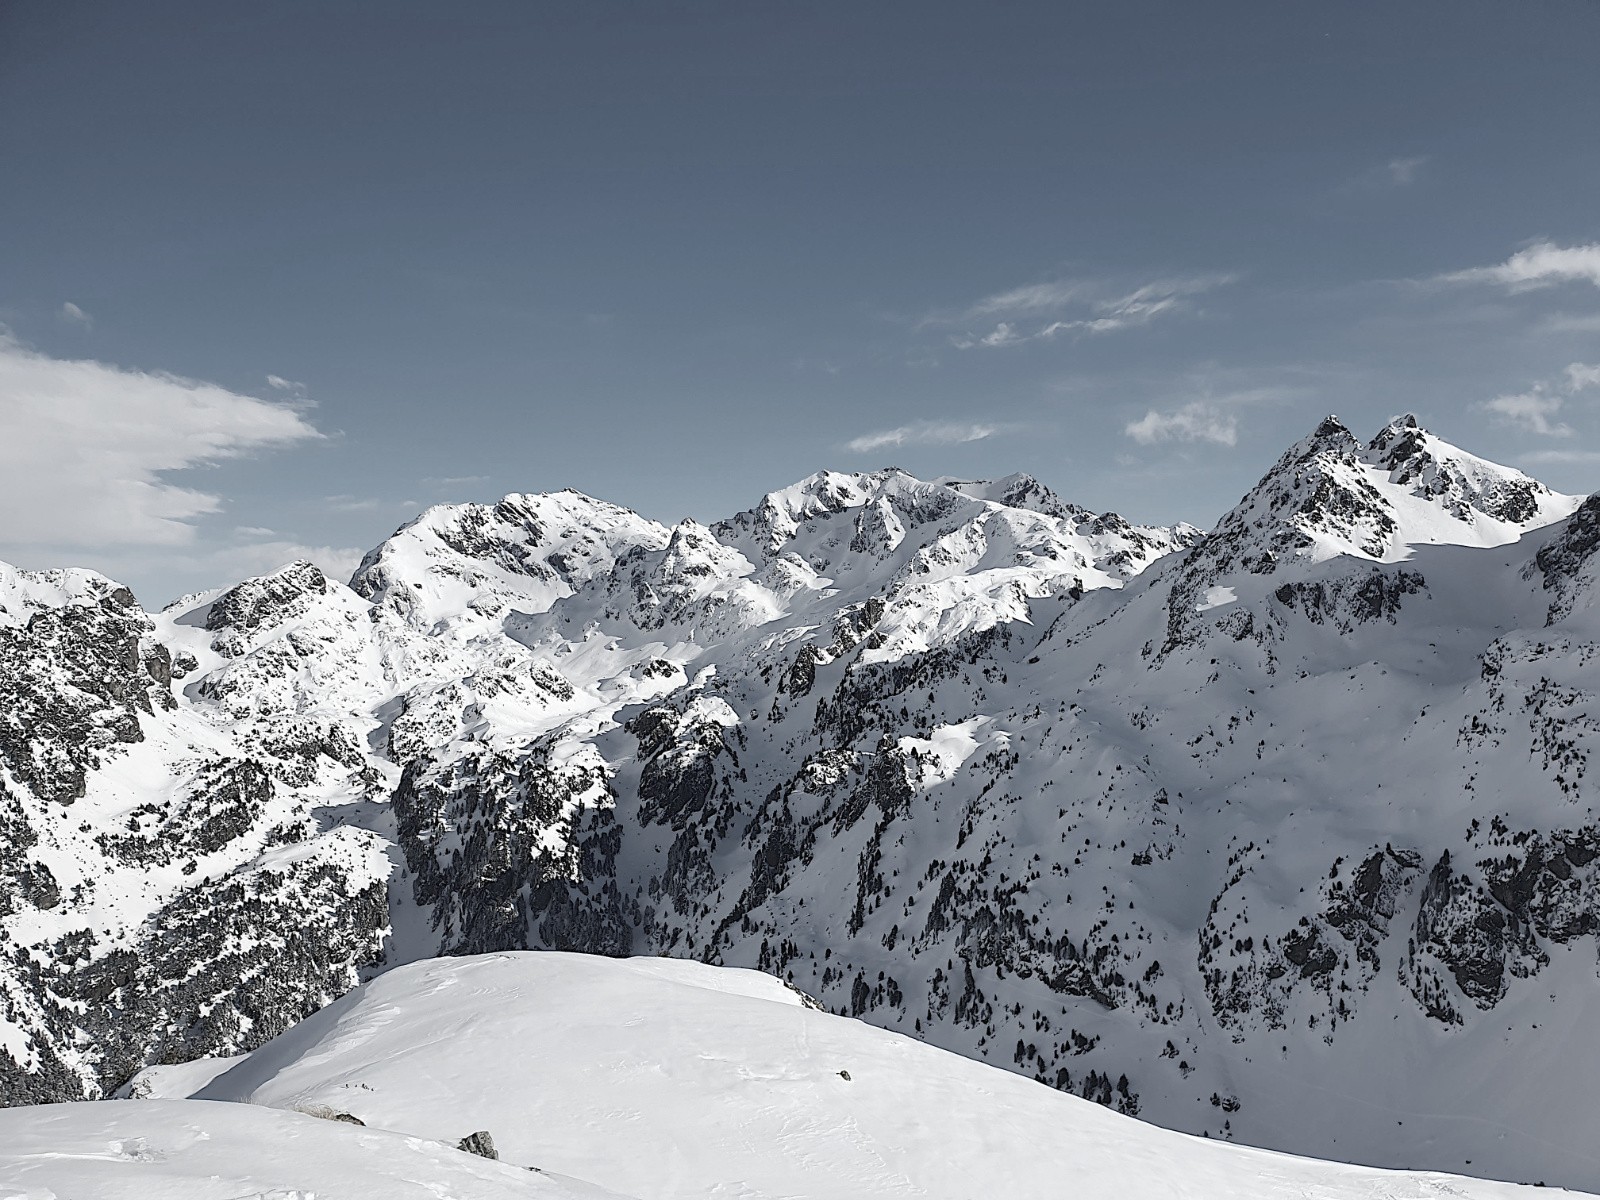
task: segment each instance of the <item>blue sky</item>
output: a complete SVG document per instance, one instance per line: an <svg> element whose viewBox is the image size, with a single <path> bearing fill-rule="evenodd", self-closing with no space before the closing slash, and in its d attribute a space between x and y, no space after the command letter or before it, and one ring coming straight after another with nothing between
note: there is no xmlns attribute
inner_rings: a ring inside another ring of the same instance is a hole
<svg viewBox="0 0 1600 1200"><path fill-rule="evenodd" d="M898 465L922 476L1033 473L1073 501L1142 520L1210 523L1327 411L1366 434L1405 410L1450 439L1578 493L1600 485L1600 6L1588 0L1050 4L169 3L0 5L0 557L27 566L89 564L130 582L149 604L309 554L336 568L428 503L575 486L664 520L721 517L812 471Z"/></svg>

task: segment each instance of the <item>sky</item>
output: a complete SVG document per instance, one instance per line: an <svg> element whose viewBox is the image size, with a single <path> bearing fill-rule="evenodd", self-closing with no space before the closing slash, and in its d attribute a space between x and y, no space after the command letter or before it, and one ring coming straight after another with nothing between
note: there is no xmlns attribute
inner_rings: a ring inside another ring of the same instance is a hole
<svg viewBox="0 0 1600 1200"><path fill-rule="evenodd" d="M1365 437L1406 411L1449 440L1579 494L1600 488L1600 10L1597 0L1216 0L1020 3L421 3L0 0L0 558L28 568L87 565L128 583L149 607L306 557L339 574L425 505L573 486L663 521L719 519L814 471L901 467L921 477L1033 474L1071 501L1145 522L1210 524L1327 413Z"/></svg>

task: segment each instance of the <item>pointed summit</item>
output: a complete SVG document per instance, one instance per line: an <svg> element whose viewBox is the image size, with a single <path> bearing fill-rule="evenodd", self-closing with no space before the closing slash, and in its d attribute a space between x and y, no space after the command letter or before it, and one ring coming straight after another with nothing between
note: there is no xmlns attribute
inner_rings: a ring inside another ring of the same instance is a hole
<svg viewBox="0 0 1600 1200"><path fill-rule="evenodd" d="M1582 499L1559 495L1519 471L1474 456L1432 435L1410 413L1393 420L1365 445L1335 416L1326 417L1309 435L1294 444L1252 490L1216 525L1208 554L1224 570L1235 564L1255 573L1266 572L1287 555L1319 560L1343 554L1383 561L1405 558L1417 544L1499 545L1517 539L1523 532L1567 517Z"/></svg>
<svg viewBox="0 0 1600 1200"><path fill-rule="evenodd" d="M1344 439L1355 440L1354 435L1346 425L1340 420L1336 414L1329 414L1318 426L1311 436L1312 439L1327 441L1339 441Z"/></svg>

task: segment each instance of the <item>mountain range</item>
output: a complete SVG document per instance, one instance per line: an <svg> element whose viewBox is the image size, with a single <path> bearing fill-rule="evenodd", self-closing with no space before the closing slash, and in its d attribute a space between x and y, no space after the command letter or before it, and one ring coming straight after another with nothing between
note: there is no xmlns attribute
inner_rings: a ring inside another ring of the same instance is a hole
<svg viewBox="0 0 1600 1200"><path fill-rule="evenodd" d="M920 481L900 471L816 474L719 523L666 526L570 490L430 508L369 553L346 585L305 563L147 612L126 589L89 571L0 571L0 1096L13 1105L125 1093L142 1070L253 1051L367 981L425 959L531 949L667 956L774 975L821 1006L1177 1130L1320 1157L1600 1189L1600 1158L1587 1145L1600 1084L1580 1049L1600 1035L1600 827L1587 763L1596 746L1600 497L1571 497L1450 445L1403 416L1364 442L1332 417L1290 448L1212 529L1139 526L1071 504L1034 479Z"/></svg>

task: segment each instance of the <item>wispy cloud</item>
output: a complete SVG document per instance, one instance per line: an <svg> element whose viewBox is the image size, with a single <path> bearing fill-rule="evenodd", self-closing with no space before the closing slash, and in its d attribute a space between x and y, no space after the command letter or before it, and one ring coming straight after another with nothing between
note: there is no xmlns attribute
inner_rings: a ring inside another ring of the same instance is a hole
<svg viewBox="0 0 1600 1200"><path fill-rule="evenodd" d="M1215 402L1194 401L1164 413L1151 408L1142 418L1125 425L1124 434L1143 445L1169 441L1204 442L1228 446L1236 445L1237 438L1237 416Z"/></svg>
<svg viewBox="0 0 1600 1200"><path fill-rule="evenodd" d="M1086 281L1067 280L1032 284L986 297L969 307L962 316L967 320L976 320L988 317L1015 316L1055 311L1069 304L1092 297L1094 286Z"/></svg>
<svg viewBox="0 0 1600 1200"><path fill-rule="evenodd" d="M167 473L321 438L299 407L238 394L216 385L167 374L128 370L97 361L56 359L35 351L0 332L0 423L7 433L0 441L0 512L7 514L0 540L7 546L187 545L194 540L196 518L219 511L224 502L218 494L172 483Z"/></svg>
<svg viewBox="0 0 1600 1200"><path fill-rule="evenodd" d="M487 475L463 475L465 476L426 477L421 481L432 488L446 489L471 486L488 482L491 477Z"/></svg>
<svg viewBox="0 0 1600 1200"><path fill-rule="evenodd" d="M864 454L907 445L953 445L975 442L1015 430L1016 426L998 423L977 423L942 421L921 421L858 436L845 443L844 449L852 453Z"/></svg>
<svg viewBox="0 0 1600 1200"><path fill-rule="evenodd" d="M1570 425L1552 420L1564 406L1564 396L1536 389L1526 392L1499 396L1483 403L1483 409L1498 418L1501 422L1538 435L1561 437L1571 436L1574 432Z"/></svg>
<svg viewBox="0 0 1600 1200"><path fill-rule="evenodd" d="M266 381L271 388L276 391L299 395L305 393L305 385L297 381L287 379L275 374L267 374Z"/></svg>
<svg viewBox="0 0 1600 1200"><path fill-rule="evenodd" d="M1556 419L1570 398L1583 391L1600 385L1600 365L1571 363L1558 380L1539 381L1523 392L1498 396L1482 403L1479 407L1491 414L1498 422L1536 435L1554 437L1570 437L1575 432L1570 425Z"/></svg>
<svg viewBox="0 0 1600 1200"><path fill-rule="evenodd" d="M1384 167L1389 181L1393 186L1400 187L1407 186L1415 182L1421 169L1428 162L1428 156L1411 156L1391 159Z"/></svg>
<svg viewBox="0 0 1600 1200"><path fill-rule="evenodd" d="M1544 330L1554 333L1600 333L1600 313L1593 314L1556 314L1545 319L1541 325Z"/></svg>
<svg viewBox="0 0 1600 1200"><path fill-rule="evenodd" d="M375 497L364 497L346 494L324 496L320 505L327 511L350 513L396 510L408 511L416 508L416 501L412 499L390 499Z"/></svg>
<svg viewBox="0 0 1600 1200"><path fill-rule="evenodd" d="M1385 193L1409 187L1419 180L1430 158L1426 155L1394 157L1384 162L1372 165L1347 181L1340 190L1348 195Z"/></svg>
<svg viewBox="0 0 1600 1200"><path fill-rule="evenodd" d="M1533 452L1519 456L1516 460L1518 465L1534 467L1552 465L1563 465L1600 463L1600 451L1578 450L1562 450L1550 449Z"/></svg>
<svg viewBox="0 0 1600 1200"><path fill-rule="evenodd" d="M63 320L86 328L93 328L93 317L76 303L68 301L63 303L58 313L59 317Z"/></svg>
<svg viewBox="0 0 1600 1200"><path fill-rule="evenodd" d="M963 335L952 335L952 344L959 349L969 349L974 347L993 348L1020 344L1043 334L1039 333L1025 335L1018 332L1011 321L1000 322L988 333L981 336Z"/></svg>
<svg viewBox="0 0 1600 1200"><path fill-rule="evenodd" d="M1449 273L1438 277L1441 282L1465 284L1500 284L1514 291L1525 291L1566 282L1586 282L1600 288L1600 242L1564 247L1546 240L1533 243L1498 264Z"/></svg>
<svg viewBox="0 0 1600 1200"><path fill-rule="evenodd" d="M918 322L917 328L940 327L951 329L950 343L958 349L994 349L1076 334L1104 334L1146 325L1165 315L1187 310L1191 298L1234 282L1238 277L1230 273L1156 280L1125 292L1113 292L1107 284L1082 280L1065 280L1032 284L987 296L957 313L933 313Z"/></svg>

